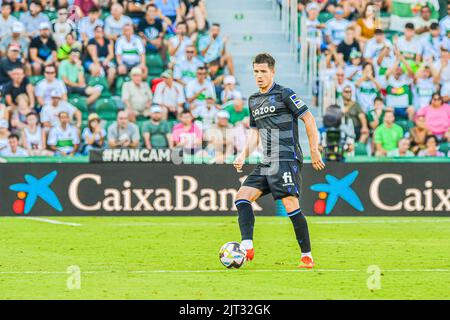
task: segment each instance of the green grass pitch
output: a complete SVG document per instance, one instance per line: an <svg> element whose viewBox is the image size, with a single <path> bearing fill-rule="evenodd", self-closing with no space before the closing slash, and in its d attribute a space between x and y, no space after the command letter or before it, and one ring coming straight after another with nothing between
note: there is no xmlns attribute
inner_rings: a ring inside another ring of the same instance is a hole
<svg viewBox="0 0 450 320"><path fill-rule="evenodd" d="M95 217L69 218L50 218L65 223L79 223L79 226L59 225L24 218L1 218L0 257L0 299L450 299L450 218L426 218L310 217L309 222L316 267L315 271L297 271L299 252L289 219L278 217L257 217L255 233L255 260L238 270L227 270L219 263L218 250L227 241L240 240L237 219L233 217ZM79 266L81 285L80 289L69 289L66 284L71 275L66 273L68 266ZM371 264L381 268L380 288L368 288L367 282L370 275L366 270Z"/></svg>

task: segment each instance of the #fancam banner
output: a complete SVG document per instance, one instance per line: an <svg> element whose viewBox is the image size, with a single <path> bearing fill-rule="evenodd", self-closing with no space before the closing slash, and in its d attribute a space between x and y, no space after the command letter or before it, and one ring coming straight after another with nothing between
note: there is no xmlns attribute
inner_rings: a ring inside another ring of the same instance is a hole
<svg viewBox="0 0 450 320"><path fill-rule="evenodd" d="M105 163L97 164L0 164L0 216L117 216L206 215L236 216L234 201L239 185L254 166L246 166L243 174L238 174L231 165L177 165L170 163ZM303 181L301 203L305 215L330 216L450 216L450 194L448 174L449 163L328 163L324 171L316 173L308 163L303 168ZM254 207L255 215L276 215L276 206L270 194L258 200Z"/></svg>

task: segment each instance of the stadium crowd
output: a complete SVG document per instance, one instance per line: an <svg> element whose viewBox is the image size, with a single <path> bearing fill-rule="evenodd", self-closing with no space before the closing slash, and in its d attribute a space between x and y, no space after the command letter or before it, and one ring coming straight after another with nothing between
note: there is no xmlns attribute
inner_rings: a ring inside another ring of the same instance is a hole
<svg viewBox="0 0 450 320"><path fill-rule="evenodd" d="M348 154L387 156L443 156L448 154L448 144L450 140L450 68L449 60L450 40L450 4L447 3L447 15L439 20L435 1L421 1L415 0L395 1L378 0L372 1L305 1L299 0L298 11L306 13L306 38L309 44L317 48L317 53L325 62L325 68L320 71L320 77L326 82L332 83L331 92L342 112L342 120L339 127ZM398 9L402 4L406 4L404 12Z"/></svg>
<svg viewBox="0 0 450 320"><path fill-rule="evenodd" d="M204 0L150 0L126 1L104 0L64 0L16 1L1 0L0 27L0 156L69 156L77 154L87 155L91 149L112 148L181 148L189 154L206 154L219 161L242 150L249 126L249 112L234 76L233 56L226 49L228 37L222 34L220 25L209 21ZM379 12L391 12L391 1L299 1L299 10L307 13L308 37L316 42L318 53L326 57L326 72L335 83L336 95L344 112L343 131L348 132L349 154L354 154L363 149L370 154L382 156L441 156L448 152L443 148L450 139L449 71L450 18L435 19L430 5L420 7L420 24L405 23L403 32L386 30L381 25Z"/></svg>

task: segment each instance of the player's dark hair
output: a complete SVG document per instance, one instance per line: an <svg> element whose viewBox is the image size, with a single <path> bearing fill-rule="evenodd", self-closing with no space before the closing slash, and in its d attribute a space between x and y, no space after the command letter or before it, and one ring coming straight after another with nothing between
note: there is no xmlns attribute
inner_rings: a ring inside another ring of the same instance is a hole
<svg viewBox="0 0 450 320"><path fill-rule="evenodd" d="M384 103L384 100L380 97L376 96L378 97L375 97L373 102L375 103L375 102L379 101L383 103Z"/></svg>
<svg viewBox="0 0 450 320"><path fill-rule="evenodd" d="M410 22L409 22L405 24L405 29L407 29L414 30L415 28L414 24Z"/></svg>
<svg viewBox="0 0 450 320"><path fill-rule="evenodd" d="M220 28L222 26L218 23L213 23L212 26Z"/></svg>
<svg viewBox="0 0 450 320"><path fill-rule="evenodd" d="M257 55L256 55L253 60L253 65L256 64L268 64L268 67L272 69L275 67L275 59L268 53L261 53Z"/></svg>
<svg viewBox="0 0 450 320"><path fill-rule="evenodd" d="M382 29L377 28L376 30L375 28L375 34L384 34L384 30Z"/></svg>
<svg viewBox="0 0 450 320"><path fill-rule="evenodd" d="M431 30L435 30L439 29L439 24L437 22L433 22L432 24L431 22L430 28Z"/></svg>
<svg viewBox="0 0 450 320"><path fill-rule="evenodd" d="M148 4L146 8L148 9L151 8L155 8L153 9L157 10L157 6L155 4L151 3L149 4Z"/></svg>

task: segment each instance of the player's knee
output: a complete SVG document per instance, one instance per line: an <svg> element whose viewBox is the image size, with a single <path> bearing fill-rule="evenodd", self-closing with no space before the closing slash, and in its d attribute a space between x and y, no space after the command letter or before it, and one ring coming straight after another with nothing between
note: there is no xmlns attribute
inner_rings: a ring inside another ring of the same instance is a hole
<svg viewBox="0 0 450 320"><path fill-rule="evenodd" d="M240 188L237 193L236 196L236 201L243 200L245 200L249 202L252 202L256 200L254 194L245 188Z"/></svg>
<svg viewBox="0 0 450 320"><path fill-rule="evenodd" d="M290 197L286 197L282 199L282 201L283 205L288 213L299 209L300 207L299 201L297 197L291 196Z"/></svg>

